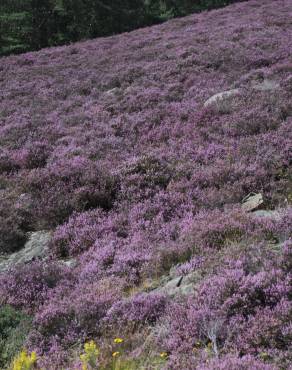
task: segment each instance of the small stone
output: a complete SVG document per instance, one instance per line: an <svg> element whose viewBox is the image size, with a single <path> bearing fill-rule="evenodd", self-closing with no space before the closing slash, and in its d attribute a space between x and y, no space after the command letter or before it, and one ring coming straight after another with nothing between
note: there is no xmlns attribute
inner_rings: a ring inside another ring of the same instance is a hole
<svg viewBox="0 0 292 370"><path fill-rule="evenodd" d="M72 259L62 260L60 261L65 265L70 268L75 268L77 266L77 262L75 258L70 258Z"/></svg>
<svg viewBox="0 0 292 370"><path fill-rule="evenodd" d="M247 212L250 212L258 209L264 202L262 194L258 193L252 193L243 199L242 204L242 209Z"/></svg>
<svg viewBox="0 0 292 370"><path fill-rule="evenodd" d="M119 94L120 90L118 87L116 87L114 88L109 90L105 92L107 94L105 95L113 96L117 96Z"/></svg>
<svg viewBox="0 0 292 370"><path fill-rule="evenodd" d="M184 276L182 276L176 277L171 279L165 283L164 284L162 279L161 283L163 283L153 291L155 291L173 297L180 295L190 295L194 293L195 282L197 281L198 277L195 271Z"/></svg>

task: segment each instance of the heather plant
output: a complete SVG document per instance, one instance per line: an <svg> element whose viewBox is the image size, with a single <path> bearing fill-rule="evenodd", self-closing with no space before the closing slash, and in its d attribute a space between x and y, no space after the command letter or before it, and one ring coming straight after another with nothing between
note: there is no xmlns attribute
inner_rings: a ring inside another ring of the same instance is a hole
<svg viewBox="0 0 292 370"><path fill-rule="evenodd" d="M162 316L165 311L167 304L167 299L165 296L157 294L140 294L117 303L113 305L107 313L105 320L106 324L113 328L117 328L125 326L130 325L131 330L135 330L137 326L148 325L152 325Z"/></svg>
<svg viewBox="0 0 292 370"><path fill-rule="evenodd" d="M111 279L98 279L90 284L86 281L74 286L72 281L59 286L48 293L48 303L39 309L34 319L34 329L28 339L28 344L31 349L36 349L45 354L54 346L59 347L58 352L62 350L67 350L75 343L88 337L97 336L101 334L102 321L113 303L121 298L121 292L124 286Z"/></svg>
<svg viewBox="0 0 292 370"><path fill-rule="evenodd" d="M29 193L33 194L33 203L37 218L37 222L41 222L47 226L56 225L67 219L73 211L84 211L88 209L98 207L106 209L111 208L115 192L115 181L109 177L102 174L94 164L81 157L76 156L70 163L64 161L60 161L49 167L42 170L36 170L31 172L31 176L28 177L25 187Z"/></svg>
<svg viewBox="0 0 292 370"><path fill-rule="evenodd" d="M239 357L230 355L232 356L224 356L218 360L219 359L215 359L211 360L209 364L204 364L198 367L199 370L214 370L216 369L221 370L226 369L235 370L239 369L244 370L252 369L259 370L271 370L275 369L275 367L260 360L255 360L252 356L248 356Z"/></svg>
<svg viewBox="0 0 292 370"><path fill-rule="evenodd" d="M51 244L51 250L54 255L62 257L70 256L81 253L83 251L90 248L101 235L102 229L100 226L104 218L103 212L99 210L84 212L81 214L73 214L67 223L60 226L55 231Z"/></svg>
<svg viewBox="0 0 292 370"><path fill-rule="evenodd" d="M1 237L0 242L0 254L5 254L15 252L23 247L27 239L26 231L30 230L29 229L29 224L30 220L28 216L28 207L21 207L17 193L4 192L0 195L0 233Z"/></svg>
<svg viewBox="0 0 292 370"><path fill-rule="evenodd" d="M252 232L252 225L247 216L239 211L237 210L227 212L222 212L218 210L208 211L210 212L203 211L192 217L191 220L192 225L189 225L189 219L186 219L184 226L185 230L187 230L187 234L186 238L191 237L189 242L193 244L193 248L215 248L219 249L232 242L239 242L244 234L245 236Z"/></svg>
<svg viewBox="0 0 292 370"><path fill-rule="evenodd" d="M122 197L133 201L133 195L137 200L153 196L153 195L161 189L165 189L170 181L172 174L168 164L158 158L147 156L132 160L131 162L126 164L125 169L122 170L121 179L121 186L120 193Z"/></svg>
<svg viewBox="0 0 292 370"><path fill-rule="evenodd" d="M19 168L25 168L29 169L38 168L44 167L49 156L50 149L50 145L44 140L42 141L33 141L25 143L24 147L20 149L14 153L14 160L16 164L17 164Z"/></svg>
<svg viewBox="0 0 292 370"><path fill-rule="evenodd" d="M0 244L0 250L1 254L4 254L14 252L20 249L23 247L27 239L25 232L21 227L21 221L18 217L14 215L10 215L6 219L5 214L0 217L1 227L0 233L2 238ZM19 222L19 224L13 222Z"/></svg>
<svg viewBox="0 0 292 370"><path fill-rule="evenodd" d="M282 248L283 252L282 259L282 267L285 271L289 272L291 268L291 263L292 245L292 240L290 237L288 240L284 242Z"/></svg>
<svg viewBox="0 0 292 370"><path fill-rule="evenodd" d="M4 150L1 150L0 159L0 173L7 173L12 172L19 169L19 166L15 160L9 156L9 152Z"/></svg>
<svg viewBox="0 0 292 370"><path fill-rule="evenodd" d="M281 358L281 364L288 364L289 338L285 335L286 331L285 323L291 311L291 306L289 299L291 292L291 276L281 269L278 261L271 270L268 266L272 263L266 261L263 266L259 265L256 260L252 261L245 260L229 261L229 267L222 270L222 276L219 271L200 283L195 299L190 299L188 303L171 307L168 321L171 327L169 331L171 334L165 343L168 350L179 356L187 352L191 355L196 343L200 343L195 351L200 352L209 342L214 355L236 351L241 354L263 356L274 362Z"/></svg>
<svg viewBox="0 0 292 370"><path fill-rule="evenodd" d="M59 282L69 276L66 274L67 268L55 262L44 262L36 260L31 263L13 267L8 273L0 275L1 283L1 287L0 289L1 293L0 304L9 304L16 308L23 308L28 312L32 312L42 305L46 301L48 292L49 290L54 288Z"/></svg>

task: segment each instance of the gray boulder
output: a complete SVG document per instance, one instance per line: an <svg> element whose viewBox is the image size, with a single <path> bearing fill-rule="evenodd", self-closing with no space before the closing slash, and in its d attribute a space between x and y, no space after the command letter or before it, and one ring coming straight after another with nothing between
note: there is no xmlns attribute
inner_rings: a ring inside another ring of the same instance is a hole
<svg viewBox="0 0 292 370"><path fill-rule="evenodd" d="M276 220L280 220L281 218L281 214L279 210L257 210L253 212L252 215L259 218L266 218Z"/></svg>
<svg viewBox="0 0 292 370"><path fill-rule="evenodd" d="M18 264L26 263L36 258L43 258L45 257L48 245L51 238L51 232L45 231L36 231L38 232L33 232L29 234L29 239L23 248L19 251L12 254L8 256L0 256L0 272L8 269Z"/></svg>
<svg viewBox="0 0 292 370"><path fill-rule="evenodd" d="M222 104L227 103L228 99L234 96L238 95L242 92L242 88L236 88L228 90L217 93L212 96L204 103L204 107L207 107L215 104L220 108ZM277 82L273 80L268 79L264 79L264 80L260 82L256 81L252 81L252 82L249 86L249 88L260 91L272 91L276 90L280 88L280 84Z"/></svg>
<svg viewBox="0 0 292 370"><path fill-rule="evenodd" d="M214 104L219 104L219 105L223 102L227 100L227 99L237 95L240 94L240 89L230 89L232 90L228 90L221 92L220 92L212 96L204 103L204 107L206 107L210 106Z"/></svg>

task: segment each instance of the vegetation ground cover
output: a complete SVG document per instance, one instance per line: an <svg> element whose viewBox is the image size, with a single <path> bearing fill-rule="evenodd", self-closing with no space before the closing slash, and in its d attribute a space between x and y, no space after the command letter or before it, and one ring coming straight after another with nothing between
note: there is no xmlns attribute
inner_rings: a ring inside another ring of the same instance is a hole
<svg viewBox="0 0 292 370"><path fill-rule="evenodd" d="M5 307L3 323L10 310L17 310L20 316L15 328L26 318L31 321L21 343L29 353L36 352L38 367L48 369L81 369L83 345L93 340L99 350L98 367L112 367L113 353L120 352L122 360L137 367L177 369L288 369L291 362L291 213L292 72L291 55L292 33L291 29L292 5L290 0L253 0L209 12L172 20L163 24L115 36L0 59L0 254L7 254L22 249L31 231L50 230L53 234L47 258L33 261L0 274L0 304ZM193 292L172 297L159 289L164 278L187 276L196 272ZM260 217L243 209L240 202L250 193L262 193L265 209L277 213L277 217ZM234 89L238 92L210 105L203 105L213 94ZM121 352L112 338L123 338ZM75 259L75 264L68 266L61 261Z"/></svg>

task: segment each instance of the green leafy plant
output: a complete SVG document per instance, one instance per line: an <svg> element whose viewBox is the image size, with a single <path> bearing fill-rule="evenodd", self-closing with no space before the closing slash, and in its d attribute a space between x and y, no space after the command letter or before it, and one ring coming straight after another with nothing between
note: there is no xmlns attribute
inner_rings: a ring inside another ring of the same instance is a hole
<svg viewBox="0 0 292 370"><path fill-rule="evenodd" d="M8 305L0 307L0 368L3 368L10 363L15 356L21 349L31 326L31 321L30 317L25 314L21 312L16 310Z"/></svg>

